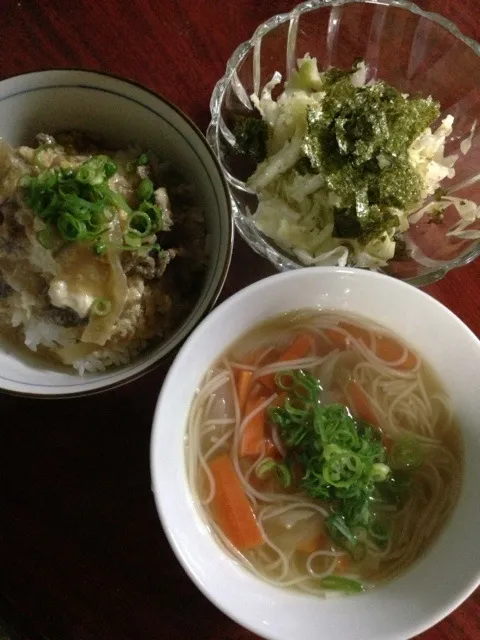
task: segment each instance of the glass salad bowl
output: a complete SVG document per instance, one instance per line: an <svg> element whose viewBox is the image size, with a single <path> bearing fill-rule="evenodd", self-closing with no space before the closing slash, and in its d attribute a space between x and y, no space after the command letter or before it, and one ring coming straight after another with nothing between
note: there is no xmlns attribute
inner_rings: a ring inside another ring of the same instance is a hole
<svg viewBox="0 0 480 640"><path fill-rule="evenodd" d="M241 117L260 116L253 103L277 71L284 81L291 79L299 59L309 56L316 59L320 71L333 67L349 69L359 60L364 60L367 70L366 81L383 80L403 94L425 98L431 97L440 103L440 116L431 127L433 132L447 116L453 116L453 125L447 128L439 162L454 169L438 180L437 188L410 211L407 228L395 235L397 249L391 258L375 265L356 263L353 251L333 251L332 255L308 260L311 265L336 264L354 266L369 266L420 287L441 278L451 269L467 264L480 255L480 129L475 126L480 109L480 95L477 79L480 75L480 45L460 33L455 25L438 15L423 11L414 4L400 0L310 0L299 5L289 13L277 15L258 27L251 39L238 47L228 62L225 74L215 87L211 100L211 120L207 136L223 168L230 190L237 229L251 247L281 271L299 268L306 264L283 243L283 248L259 230L253 217L259 202L256 192L246 184L257 164L239 149L235 124ZM284 87L280 82L271 92L276 100Z"/></svg>

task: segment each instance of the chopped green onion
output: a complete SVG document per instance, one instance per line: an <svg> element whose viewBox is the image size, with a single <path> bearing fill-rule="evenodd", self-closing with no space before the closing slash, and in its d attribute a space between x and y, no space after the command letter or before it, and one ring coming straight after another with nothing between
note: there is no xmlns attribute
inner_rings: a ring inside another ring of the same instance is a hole
<svg viewBox="0 0 480 640"><path fill-rule="evenodd" d="M58 180L58 193L65 198L72 195L78 196L80 191L80 184L73 180L69 179L64 181Z"/></svg>
<svg viewBox="0 0 480 640"><path fill-rule="evenodd" d="M129 228L127 233L144 237L150 234L152 230L152 222L150 218L146 213L139 211L132 213L129 222Z"/></svg>
<svg viewBox="0 0 480 640"><path fill-rule="evenodd" d="M285 391L290 391L298 398L312 402L316 402L318 398L318 394L321 389L319 381L312 374L299 370L286 370L276 374L275 381L277 387Z"/></svg>
<svg viewBox="0 0 480 640"><path fill-rule="evenodd" d="M390 467L385 464L381 463L375 463L372 467L371 473L371 477L374 482L381 482L385 481L391 472Z"/></svg>
<svg viewBox="0 0 480 640"><path fill-rule="evenodd" d="M143 201L139 207L139 211L145 212L150 218L152 222L152 230L157 231L161 230L163 225L163 212L161 207L150 202Z"/></svg>
<svg viewBox="0 0 480 640"><path fill-rule="evenodd" d="M98 155L83 163L78 169L76 175L76 179L80 182L92 185L99 185L103 183L107 177L109 177L115 173L117 167L109 157L104 155Z"/></svg>
<svg viewBox="0 0 480 640"><path fill-rule="evenodd" d="M34 180L31 176L27 175L24 175L19 178L18 182L19 186L23 188L27 188L31 186Z"/></svg>
<svg viewBox="0 0 480 640"><path fill-rule="evenodd" d="M389 463L393 470L411 470L419 468L423 464L424 458L424 454L418 439L411 437L404 437L394 442L390 455Z"/></svg>
<svg viewBox="0 0 480 640"><path fill-rule="evenodd" d="M94 299L90 308L90 312L96 315L100 316L104 316L108 315L111 311L112 304L108 299L99 297Z"/></svg>
<svg viewBox="0 0 480 640"><path fill-rule="evenodd" d="M54 247L55 242L50 229L47 227L41 230L36 233L37 240L45 249L50 250Z"/></svg>
<svg viewBox="0 0 480 640"><path fill-rule="evenodd" d="M320 584L324 589L333 590L337 590L342 591L346 593L360 593L364 591L363 585L358 581L343 577L339 576L331 575L325 577L321 579Z"/></svg>
<svg viewBox="0 0 480 640"><path fill-rule="evenodd" d="M137 197L141 200L149 200L154 192L154 186L152 181L145 177L140 183L137 189Z"/></svg>
<svg viewBox="0 0 480 640"><path fill-rule="evenodd" d="M284 464L278 463L276 468L276 472L279 479L284 487L289 487L292 483L292 474L289 468Z"/></svg>
<svg viewBox="0 0 480 640"><path fill-rule="evenodd" d="M84 239L87 235L86 228L84 222L78 219L69 213L62 213L57 220L57 228L64 239L70 241L78 241Z"/></svg>
<svg viewBox="0 0 480 640"><path fill-rule="evenodd" d="M120 193L114 191L107 186L109 185L102 185L99 187L97 187L97 193L100 193L106 201L107 203L120 209L130 214L132 211L126 201Z"/></svg>
<svg viewBox="0 0 480 640"><path fill-rule="evenodd" d="M258 465L255 472L258 478L262 479L272 471L277 466L277 462L271 458L268 457L263 460L260 465Z"/></svg>
<svg viewBox="0 0 480 640"><path fill-rule="evenodd" d="M62 238L68 242L89 241L95 254L101 256L106 253L110 245L103 236L109 230L109 224L116 215L115 209L120 209L131 216L128 229L124 236L125 245L116 247L117 249L142 250L142 239L159 230L162 224L162 210L150 201L142 201L140 211L133 212L121 194L108 187L108 180L117 170L117 164L106 155L97 155L90 158L78 167L65 166L44 170L37 176L26 176L20 180L26 204L43 220L57 230ZM151 197L153 193L153 183L148 180L141 182L140 196ZM42 230L36 237L45 246L50 246L51 239L48 234ZM149 251L161 250L157 245L145 247Z"/></svg>
<svg viewBox="0 0 480 640"><path fill-rule="evenodd" d="M133 173L139 165L140 166L141 166L149 164L149 159L147 153L143 153L134 160L127 163L126 167L126 171L129 173Z"/></svg>
<svg viewBox="0 0 480 640"><path fill-rule="evenodd" d="M111 177L115 174L117 170L117 166L112 160L108 159L105 163L104 169L105 175L107 179Z"/></svg>
<svg viewBox="0 0 480 640"><path fill-rule="evenodd" d="M280 371L275 376L275 385L281 390L286 391L290 391L293 386L293 378L292 373L294 372L288 371Z"/></svg>
<svg viewBox="0 0 480 640"><path fill-rule="evenodd" d="M256 469L256 474L258 478L262 479L270 473L275 472L278 478L282 483L284 487L290 486L292 482L292 475L289 469L285 464L277 462L271 458L265 458Z"/></svg>
<svg viewBox="0 0 480 640"><path fill-rule="evenodd" d="M356 545L357 541L356 537L349 528L346 523L344 518L338 514L333 514L325 519L325 526L333 541L338 543L343 547L345 546L344 541L347 541L352 547Z"/></svg>
<svg viewBox="0 0 480 640"><path fill-rule="evenodd" d="M105 254L108 250L108 244L101 240L99 240L93 245L93 249L96 254L96 255L101 256L105 255Z"/></svg>
<svg viewBox="0 0 480 640"><path fill-rule="evenodd" d="M58 173L57 178L58 183L70 182L71 178L75 177L75 172L73 168L69 167L64 169Z"/></svg>
<svg viewBox="0 0 480 640"><path fill-rule="evenodd" d="M133 234L129 232L128 232L124 234L124 241L127 246L136 248L140 248L142 245L142 241L141 237L137 234Z"/></svg>
<svg viewBox="0 0 480 640"><path fill-rule="evenodd" d="M154 243L156 244L148 245L144 248L147 248L149 253L155 252L157 253L161 253L162 251L161 247L158 243Z"/></svg>
<svg viewBox="0 0 480 640"><path fill-rule="evenodd" d="M36 149L33 155L33 163L40 168L45 168L45 164L41 161L40 154L44 152L45 149L44 146L40 146L40 147Z"/></svg>

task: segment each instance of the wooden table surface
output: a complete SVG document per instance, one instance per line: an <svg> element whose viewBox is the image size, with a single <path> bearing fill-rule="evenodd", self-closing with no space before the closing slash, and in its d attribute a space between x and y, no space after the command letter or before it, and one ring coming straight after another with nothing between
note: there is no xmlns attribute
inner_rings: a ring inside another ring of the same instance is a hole
<svg viewBox="0 0 480 640"><path fill-rule="evenodd" d="M15 638L30 640L252 640L254 636L224 616L193 585L175 559L159 524L150 487L149 464L149 439L154 405L168 365L164 365L143 379L115 391L84 399L47 401L0 396L0 619L15 624ZM204 129L209 121L208 104L215 81L221 76L230 53L267 17L294 7L293 0L21 0L0 0L0 78L41 68L80 67L112 72L138 81L172 100ZM480 336L480 261L453 272L427 290L461 317L476 334ZM480 590L475 594L443 622L421 636L422 640L480 640ZM232 265L222 297L274 272L237 237ZM418 4L448 16L468 35L480 41L480 7L477 0L424 0Z"/></svg>

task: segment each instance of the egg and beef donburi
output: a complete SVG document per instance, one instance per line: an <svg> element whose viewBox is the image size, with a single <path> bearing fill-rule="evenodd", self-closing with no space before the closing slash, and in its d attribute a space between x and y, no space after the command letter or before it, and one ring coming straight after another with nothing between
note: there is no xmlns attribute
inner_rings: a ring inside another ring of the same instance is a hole
<svg viewBox="0 0 480 640"><path fill-rule="evenodd" d="M152 153L134 149L112 152L102 150L85 135L70 133L53 137L43 134L37 136L38 146L14 149L2 141L0 148L0 333L57 362L72 366L80 372L104 370L108 366L126 363L144 349L150 340L165 338L185 317L195 303L206 265L206 236L203 212L196 204L191 186L187 185Z"/></svg>
<svg viewBox="0 0 480 640"><path fill-rule="evenodd" d="M356 316L324 310L290 313L251 330L213 364L196 393L189 415L186 449L187 472L192 492L210 528L223 548L257 576L275 586L296 588L308 593L325 595L360 592L404 571L427 549L446 522L458 498L462 472L462 447L460 431L453 418L449 398L422 357L380 326Z"/></svg>

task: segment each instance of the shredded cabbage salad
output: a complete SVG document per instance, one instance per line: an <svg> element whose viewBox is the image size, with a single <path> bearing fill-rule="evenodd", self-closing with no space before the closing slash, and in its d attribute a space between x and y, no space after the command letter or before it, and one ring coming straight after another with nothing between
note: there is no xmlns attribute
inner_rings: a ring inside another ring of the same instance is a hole
<svg viewBox="0 0 480 640"><path fill-rule="evenodd" d="M454 177L457 155L445 156L445 144L452 131L454 117L447 115L433 131L431 127L440 114L439 104L431 99L414 98L396 91L384 82L367 81L367 68L363 62L356 63L348 72L333 68L320 73L315 59L307 56L297 61L297 67L276 99L271 94L283 79L277 71L259 94L250 97L262 120L251 120L255 129L244 122L243 132L244 152L250 151L258 166L246 183L258 196L258 207L252 218L257 228L305 265L346 264L373 269L386 266L402 245L401 234L425 215L440 216L447 207L455 205L460 219L449 231L449 235L472 240L480 238L480 231L466 228L480 216L480 208L476 203L447 194L439 185L444 179ZM474 130L473 126L470 135L460 145L461 154L469 151Z"/></svg>

